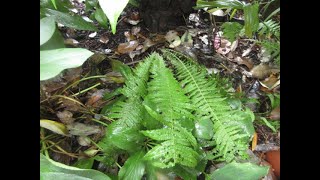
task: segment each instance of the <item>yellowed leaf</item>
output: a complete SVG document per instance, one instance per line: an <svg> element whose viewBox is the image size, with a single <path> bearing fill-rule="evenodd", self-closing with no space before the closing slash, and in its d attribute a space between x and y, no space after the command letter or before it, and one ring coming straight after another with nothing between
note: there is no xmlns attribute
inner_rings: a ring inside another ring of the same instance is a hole
<svg viewBox="0 0 320 180"><path fill-rule="evenodd" d="M44 119L43 119L41 120L40 121L40 127L42 127L52 131L55 133L66 136L70 136L68 135L68 131L65 125L56 121Z"/></svg>

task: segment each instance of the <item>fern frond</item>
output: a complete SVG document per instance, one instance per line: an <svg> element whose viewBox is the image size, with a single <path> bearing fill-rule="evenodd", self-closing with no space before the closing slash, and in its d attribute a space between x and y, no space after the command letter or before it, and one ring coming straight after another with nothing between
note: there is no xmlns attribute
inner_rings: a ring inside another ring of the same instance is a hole
<svg viewBox="0 0 320 180"><path fill-rule="evenodd" d="M167 68L163 59L159 54L158 56L154 61L151 70L152 76L151 74L152 80L148 84L148 94L145 99L152 101L156 105L155 109L151 109L148 105L144 105L149 114L164 125L164 127L160 129L144 131L141 131L144 135L153 139L161 142L161 143L152 148L145 156L144 158L152 163L155 167L166 168L173 167L178 164L190 167L194 167L197 165L199 154L193 149L197 148L197 143L192 133L182 126L183 122L194 118L191 112L193 108L188 97L184 93L180 85L173 76L172 72Z"/></svg>
<svg viewBox="0 0 320 180"><path fill-rule="evenodd" d="M135 98L144 97L146 94L146 82L148 81L149 77L149 70L152 62L156 56L155 54L151 54L150 56L145 59L145 60L138 64L138 66L134 69L132 74L129 74L125 82L125 85L121 91L122 94L129 98Z"/></svg>
<svg viewBox="0 0 320 180"><path fill-rule="evenodd" d="M240 115L242 111L232 110L225 98L219 93L216 83L213 79L207 78L207 73L205 69L200 67L191 60L187 58L184 58L178 53L167 50L164 50L164 55L173 65L176 70L176 77L181 83L185 92L191 100L192 104L194 104L196 108L195 115L197 120L200 121L211 119L213 124L214 139L216 143L215 151L216 150L215 158L219 158L227 161L228 162L233 161L236 155L244 156L246 150L249 136L241 126L237 126L231 122L236 121L241 122L244 118Z"/></svg>
<svg viewBox="0 0 320 180"><path fill-rule="evenodd" d="M280 24L272 20L267 20L269 21L259 23L259 27L258 34L261 35L265 34L269 37L273 35L278 38L280 37Z"/></svg>
<svg viewBox="0 0 320 180"><path fill-rule="evenodd" d="M110 110L107 115L111 118L116 120L107 127L107 132L105 136L100 142L106 147L112 145L118 148L129 151L133 151L141 147L136 145L144 140L143 135L138 131L142 129L142 121L145 113L147 113L144 108L142 104L142 100L146 94L147 90L146 86L149 78L149 70L154 59L155 55L151 55L142 62L141 62L132 73L128 73L126 80L125 85L120 91L127 99L117 102Z"/></svg>
<svg viewBox="0 0 320 180"><path fill-rule="evenodd" d="M241 23L233 22L226 22L222 24L223 36L224 36L231 42L232 42L238 38L242 28L243 28L243 25L239 24Z"/></svg>
<svg viewBox="0 0 320 180"><path fill-rule="evenodd" d="M185 95L180 85L173 76L172 72L166 67L163 59L160 55L156 55L158 56L154 61L153 65L151 69L152 77L152 81L148 83L148 94L147 98L148 98L155 103L159 112L163 113L164 119L169 121L190 118L194 118L191 112L193 108L189 102L189 98Z"/></svg>

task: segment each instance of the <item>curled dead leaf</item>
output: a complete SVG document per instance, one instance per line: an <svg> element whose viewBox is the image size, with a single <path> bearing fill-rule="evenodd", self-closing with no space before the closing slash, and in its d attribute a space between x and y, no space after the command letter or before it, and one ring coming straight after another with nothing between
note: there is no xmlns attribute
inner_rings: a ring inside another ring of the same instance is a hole
<svg viewBox="0 0 320 180"><path fill-rule="evenodd" d="M136 35L140 32L141 28L140 26L133 26L131 29L131 33L132 35Z"/></svg>
<svg viewBox="0 0 320 180"><path fill-rule="evenodd" d="M99 40L99 42L104 43L105 44L109 42L109 40L108 36L101 36Z"/></svg>
<svg viewBox="0 0 320 180"><path fill-rule="evenodd" d="M256 132L255 132L253 137L251 149L253 152L255 149L257 144L258 136Z"/></svg>

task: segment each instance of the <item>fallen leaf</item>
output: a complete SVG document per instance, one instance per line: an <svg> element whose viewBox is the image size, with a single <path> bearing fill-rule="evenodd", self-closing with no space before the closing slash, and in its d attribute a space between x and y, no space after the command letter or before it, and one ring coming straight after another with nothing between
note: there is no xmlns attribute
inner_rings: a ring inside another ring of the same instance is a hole
<svg viewBox="0 0 320 180"><path fill-rule="evenodd" d="M101 36L99 40L100 42L105 44L109 42L109 38L106 36Z"/></svg>
<svg viewBox="0 0 320 180"><path fill-rule="evenodd" d="M274 171L274 173L279 179L280 175L280 149L276 151L270 151L266 152L266 161L270 163L271 164Z"/></svg>
<svg viewBox="0 0 320 180"><path fill-rule="evenodd" d="M61 135L68 136L68 132L66 126L63 124L56 121L43 119L44 120L40 120L40 127L42 127L52 131L53 132Z"/></svg>
<svg viewBox="0 0 320 180"><path fill-rule="evenodd" d="M182 35L181 40L181 44L184 46L192 47L193 43L193 41L192 37L188 31L189 30L185 31L186 32Z"/></svg>
<svg viewBox="0 0 320 180"><path fill-rule="evenodd" d="M76 40L71 38L67 38L69 39L64 40L64 44L67 45L76 47L77 43L78 44L80 43Z"/></svg>
<svg viewBox="0 0 320 180"><path fill-rule="evenodd" d="M270 116L269 114L269 119L274 120L280 120L280 106L277 107L271 111Z"/></svg>
<svg viewBox="0 0 320 180"><path fill-rule="evenodd" d="M140 26L133 26L131 29L131 33L132 35L136 35L140 32L141 28Z"/></svg>
<svg viewBox="0 0 320 180"><path fill-rule="evenodd" d="M213 13L212 11L212 15L219 16L224 16L224 14L223 10L219 9L215 10Z"/></svg>
<svg viewBox="0 0 320 180"><path fill-rule="evenodd" d="M98 102L100 100L101 100L106 90L102 89L100 89L93 93L86 103L86 105L91 106L92 106Z"/></svg>
<svg viewBox="0 0 320 180"><path fill-rule="evenodd" d="M60 112L62 111L58 111L56 114L58 118L59 118L61 122L65 124L69 124L73 123L75 119L74 120L73 115L70 111L64 110L65 111Z"/></svg>
<svg viewBox="0 0 320 180"><path fill-rule="evenodd" d="M236 40L231 44L231 49L230 47L231 52L235 51L238 46L238 41L239 43L238 39Z"/></svg>
<svg viewBox="0 0 320 180"><path fill-rule="evenodd" d="M170 43L174 41L178 36L179 38L178 33L178 32L174 30L171 30L167 32L165 36L165 39Z"/></svg>
<svg viewBox="0 0 320 180"><path fill-rule="evenodd" d="M79 136L77 139L77 140L79 144L79 145L84 146L89 146L91 143L90 139L87 137L83 136Z"/></svg>
<svg viewBox="0 0 320 180"><path fill-rule="evenodd" d="M134 40L126 43L123 43L119 44L119 45L117 49L117 50L120 54L124 54L128 53L132 51L139 45L138 41Z"/></svg>
<svg viewBox="0 0 320 180"><path fill-rule="evenodd" d="M97 32L94 32L90 34L89 35L90 38L94 38L97 34Z"/></svg>
<svg viewBox="0 0 320 180"><path fill-rule="evenodd" d="M227 40L222 38L221 40L221 44L220 46L216 51L217 53L225 55L231 51L231 42Z"/></svg>
<svg viewBox="0 0 320 180"><path fill-rule="evenodd" d="M128 31L126 31L124 32L124 36L125 36L127 41L129 42L135 40L136 40L136 38L133 34Z"/></svg>
<svg viewBox="0 0 320 180"><path fill-rule="evenodd" d="M260 84L264 87L269 88L267 89L272 90L272 88L277 82L279 80L277 76L272 74L269 76L269 77L262 81L260 81Z"/></svg>
<svg viewBox="0 0 320 180"><path fill-rule="evenodd" d="M260 79L263 79L267 77L271 74L273 73L277 73L280 72L280 69L269 67L271 66L262 63L258 65L253 68L250 72L252 73L252 77Z"/></svg>
<svg viewBox="0 0 320 180"><path fill-rule="evenodd" d="M85 154L90 157L92 157L96 155L99 151L100 150L93 149L89 149L85 151L84 150L84 154Z"/></svg>
<svg viewBox="0 0 320 180"><path fill-rule="evenodd" d="M76 122L75 123L67 125L67 129L69 130L69 134L77 136L86 136L94 134L101 133L100 127L96 125L92 125Z"/></svg>
<svg viewBox="0 0 320 180"><path fill-rule="evenodd" d="M238 56L235 58L234 59L234 60L237 64L242 65L242 64L248 67L249 71L251 68L252 70L253 64L250 60L249 62L249 59L242 57L244 58L242 58ZM228 53L231 54L233 53Z"/></svg>
<svg viewBox="0 0 320 180"><path fill-rule="evenodd" d="M136 55L140 55L141 53L141 51L133 51L129 52L129 56L132 60Z"/></svg>
<svg viewBox="0 0 320 180"><path fill-rule="evenodd" d="M255 149L257 144L258 136L256 132L255 132L253 137L251 149L253 152Z"/></svg>

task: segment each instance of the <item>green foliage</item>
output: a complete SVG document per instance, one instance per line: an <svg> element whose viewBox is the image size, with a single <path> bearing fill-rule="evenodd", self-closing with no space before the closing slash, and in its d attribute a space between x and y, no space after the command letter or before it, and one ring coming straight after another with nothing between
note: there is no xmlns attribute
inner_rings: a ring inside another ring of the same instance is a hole
<svg viewBox="0 0 320 180"><path fill-rule="evenodd" d="M68 27L81 30L97 31L97 28L92 24L84 20L81 16L77 15L71 15L68 13L66 13L50 9L45 9L45 12L54 18L56 22L60 23Z"/></svg>
<svg viewBox="0 0 320 180"><path fill-rule="evenodd" d="M258 34L260 35L264 35L269 38L273 35L279 39L280 37L280 24L272 20L267 20L269 21L261 22L259 25L259 29Z"/></svg>
<svg viewBox="0 0 320 180"><path fill-rule="evenodd" d="M113 69L122 73L126 80L124 85L119 91L123 100L116 101L114 105L104 110L104 114L109 118L115 120L107 128L105 137L98 144L104 153L104 157L110 160L120 154L125 153L130 156L119 173L120 179L129 175L131 179L140 179L145 172L152 180L161 169L177 174L185 179L195 179L198 172L203 172L208 160L225 161L229 162L245 158L249 142L253 135L252 112L249 110L243 111L240 105L236 107L231 107L229 98L225 94L224 85L219 77L207 75L206 69L198 64L193 60L179 53L169 50L163 50L163 57L156 53L152 54L132 70L118 61L112 61ZM204 151L205 147L213 150ZM170 64L169 69L166 64Z"/></svg>
<svg viewBox="0 0 320 180"><path fill-rule="evenodd" d="M253 132L248 132L242 127L249 125L248 129L252 129L252 123L250 124L246 123L246 119L242 116L243 112L239 110L232 110L225 97L221 96L216 85L216 82L211 79L206 78L207 74L206 70L198 66L187 58L182 56L178 56L174 53L168 51L164 51L165 57L170 60L177 72L176 75L185 92L191 100L192 104L196 107L195 112L196 119L199 121L211 120L213 124L214 140L216 144L213 153L214 153L213 158L217 160L225 160L228 162L234 160L235 156L239 155L244 158L246 155L247 144L251 138Z"/></svg>
<svg viewBox="0 0 320 180"><path fill-rule="evenodd" d="M40 152L40 179L43 180L67 179L82 180L111 180L108 176L96 170L88 169L81 169L74 167L65 165L61 163L56 162L48 158L42 154Z"/></svg>
<svg viewBox="0 0 320 180"><path fill-rule="evenodd" d="M238 38L241 31L243 27L240 23L234 22L226 22L222 24L223 36L224 36L229 40L232 42Z"/></svg>
<svg viewBox="0 0 320 180"><path fill-rule="evenodd" d="M258 16L259 4L257 3L250 5L245 5L243 9L244 10L245 28L245 34L250 38L251 38L253 33L257 31L259 27L259 20Z"/></svg>
<svg viewBox="0 0 320 180"><path fill-rule="evenodd" d="M101 8L99 8L94 12L94 16L95 18L102 27L107 28L108 28L108 21L107 17L104 13Z"/></svg>
<svg viewBox="0 0 320 180"><path fill-rule="evenodd" d="M128 158L125 163L124 166L120 169L119 174L119 179L122 180L141 180L145 170L145 164L143 161L143 156L146 154L142 151L139 151Z"/></svg>
<svg viewBox="0 0 320 180"><path fill-rule="evenodd" d="M48 50L40 51L40 80L45 80L53 77L60 73L64 69L77 67L83 64L84 61L93 54L93 53L85 49L79 48L64 48L60 49Z"/></svg>
<svg viewBox="0 0 320 180"><path fill-rule="evenodd" d="M196 4L196 8L198 9L207 8L205 7L211 8L216 7L228 9L227 8L239 9L243 9L243 8L245 4L243 2L236 0L212 0L208 1L204 0L197 0Z"/></svg>
<svg viewBox="0 0 320 180"><path fill-rule="evenodd" d="M263 167L250 163L238 163L235 162L228 164L221 168L215 171L211 174L206 177L206 180L213 180L211 179L218 180L235 180L233 179L242 180L258 180L267 175L268 171L269 171L269 167L265 166Z"/></svg>
<svg viewBox="0 0 320 180"><path fill-rule="evenodd" d="M51 17L47 17L40 20L40 46L45 43L50 39L53 34L55 30L55 26L56 27L54 19Z"/></svg>

